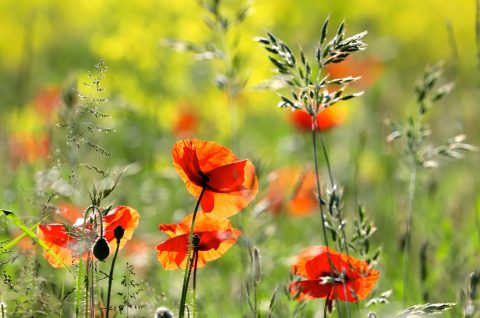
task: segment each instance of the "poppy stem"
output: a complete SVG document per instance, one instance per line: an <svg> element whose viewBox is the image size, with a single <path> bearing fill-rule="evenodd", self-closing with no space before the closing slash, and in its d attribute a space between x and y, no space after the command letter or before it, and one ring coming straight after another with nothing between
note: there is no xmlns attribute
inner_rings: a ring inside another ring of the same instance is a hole
<svg viewBox="0 0 480 318"><path fill-rule="evenodd" d="M415 159L412 159L412 164L409 181L408 197L407 214L408 212L407 220L405 236L404 249L404 257L403 280L403 305L405 306L407 302L407 297L409 266L409 260L411 240L411 231L413 220L413 205L415 193L416 179L417 168L416 164Z"/></svg>
<svg viewBox="0 0 480 318"><path fill-rule="evenodd" d="M108 290L107 295L106 314L106 318L108 318L109 317L110 309L111 289L113 281L113 276L115 263L118 253L120 245L120 239L116 239L116 247L110 270L109 277Z"/></svg>
<svg viewBox="0 0 480 318"><path fill-rule="evenodd" d="M196 245L194 251L194 257L193 276L193 309L192 314L193 312L193 317L196 317L196 280L197 274L198 256L198 245Z"/></svg>
<svg viewBox="0 0 480 318"><path fill-rule="evenodd" d="M185 307L188 287L190 275L189 272L189 265L191 261L192 254L193 240L193 235L194 225L196 217L200 204L202 198L206 190L206 186L203 186L202 190L198 198L193 214L192 221L189 234L189 243L188 248L187 259L184 276L182 291L180 306L179 311L179 318L184 318L185 314Z"/></svg>

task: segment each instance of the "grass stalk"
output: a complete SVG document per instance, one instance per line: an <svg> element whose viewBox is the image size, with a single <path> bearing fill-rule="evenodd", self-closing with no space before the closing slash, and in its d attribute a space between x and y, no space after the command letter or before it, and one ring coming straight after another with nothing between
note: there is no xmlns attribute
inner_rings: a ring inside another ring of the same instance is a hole
<svg viewBox="0 0 480 318"><path fill-rule="evenodd" d="M333 174L328 154L323 136L321 132L318 133L322 150L326 164L329 178L332 190L332 191L336 191L336 186L334 182ZM345 229L342 225L341 227L341 232L345 250L347 256L349 256L349 253ZM350 304L351 303L347 302L347 309L348 317L350 318L351 316ZM340 209L337 205L337 210L339 221L341 221ZM343 286L345 294L347 294L346 285L347 284L343 284ZM333 211L330 211L331 214L333 214ZM328 205L331 206L333 209L333 205Z"/></svg>
<svg viewBox="0 0 480 318"><path fill-rule="evenodd" d="M408 291L409 260L410 256L411 242L411 230L413 222L413 205L415 193L416 180L417 168L416 163L414 159L412 159L412 165L410 173L409 181L407 211L407 220L405 236L404 251L403 281L403 306L405 306L407 302Z"/></svg>

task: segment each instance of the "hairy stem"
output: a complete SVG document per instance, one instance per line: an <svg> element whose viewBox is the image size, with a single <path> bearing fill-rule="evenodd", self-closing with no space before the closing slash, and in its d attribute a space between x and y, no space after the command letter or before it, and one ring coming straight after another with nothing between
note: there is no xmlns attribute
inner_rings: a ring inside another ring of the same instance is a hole
<svg viewBox="0 0 480 318"><path fill-rule="evenodd" d="M180 306L179 311L179 318L183 318L185 314L185 306L188 287L190 275L189 274L189 265L191 261L192 254L193 236L194 225L196 217L200 204L201 200L206 189L206 186L204 186L200 194L196 204L195 209L193 213L192 221L189 234L189 243L188 248L187 259L184 276Z"/></svg>

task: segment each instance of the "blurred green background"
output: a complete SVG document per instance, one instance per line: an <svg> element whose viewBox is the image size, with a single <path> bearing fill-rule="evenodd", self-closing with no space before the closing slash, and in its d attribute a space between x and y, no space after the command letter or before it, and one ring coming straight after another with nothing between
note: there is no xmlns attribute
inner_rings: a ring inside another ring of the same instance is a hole
<svg viewBox="0 0 480 318"><path fill-rule="evenodd" d="M318 214L296 219L287 215L253 214L252 209L266 191L268 172L281 167L311 163L310 136L296 131L288 120L289 110L277 109L278 96L273 92L258 87L274 73L264 51L253 39L271 32L296 49L301 47L310 54L319 38L322 24L329 15L332 31L345 19L348 36L367 30L367 50L354 55L357 63L346 70L368 78L358 89L364 89L366 95L343 104L349 114L346 122L326 133L325 137L337 183L345 189L345 213L347 218L356 216L357 204L362 204L377 227L373 245L382 247L383 252L378 269L381 273L375 294L392 289L391 304L370 309L387 315L401 308L402 282L401 236L404 231L408 174L401 148L384 142L388 131L384 123L386 118L402 122L416 109L414 85L426 66L444 60L446 79L455 82L455 90L428 115L434 144L438 144L452 136L465 133L470 144L480 145L478 125L478 68L476 39L475 0L335 1L301 1L267 0L247 2L225 0L223 9L227 17L246 5L250 8L245 20L221 38L204 24L205 12L196 1L22 1L2 0L0 7L0 206L15 211L30 225L51 220L42 208L47 203L56 204L66 201L81 207L88 207L92 182L103 179L89 165L108 171L131 165L110 201L135 207L141 213L141 221L134 237L146 243L146 265L138 266L136 272L144 290L137 301L147 306L137 312L150 317L157 306L173 307L180 294L181 272L165 272L156 261L154 246L166 238L158 232L158 224L178 221L194 207L194 202L173 169L170 152L177 138L189 136L215 141L232 148L239 157L253 159L259 176L260 190L256 200L232 221L243 230L244 238L221 259L201 269L199 289L200 317L248 317L244 284L248 263L247 245L257 245L261 251L263 279L258 288L259 307L266 312L273 291L287 283L291 259L304 247L322 244ZM417 181L409 304L425 302L458 302L467 274L479 268L480 228L480 210L478 153L471 153L462 161L442 160L440 169L422 170ZM58 98L77 80L77 88L89 97L97 93L82 84L89 81L88 74L102 58L108 67L101 85L107 90L101 95L109 99L100 106L110 117L97 121L116 132L108 134L86 132L84 136L95 141L112 155L105 156L83 145L71 157L65 144L68 131L58 126L66 105L58 106L52 116L38 111L41 97L50 93ZM220 60L198 61L192 53L176 51L164 45L166 39L225 45L235 71L248 82L232 100L214 82L227 66ZM3 267L16 279L31 254L14 250L16 260ZM424 282L420 280L418 257L421 245L427 243L428 276ZM195 125L187 135L178 134L179 115L193 113ZM53 271L40 255L40 276L51 282L65 274L62 270ZM13 225L0 217L0 238L9 240L15 232ZM30 155L15 155L16 143L29 143ZM43 154L38 137L45 134L50 140L48 156ZM15 295L2 287L0 298L12 307ZM321 301L311 301L306 313L320 315ZM278 317L289 305L285 296L280 296ZM120 262L135 262L136 255L134 251ZM451 313L452 318L461 315L462 310L459 304ZM68 298L62 312L68 312ZM58 287L50 286L54 296Z"/></svg>

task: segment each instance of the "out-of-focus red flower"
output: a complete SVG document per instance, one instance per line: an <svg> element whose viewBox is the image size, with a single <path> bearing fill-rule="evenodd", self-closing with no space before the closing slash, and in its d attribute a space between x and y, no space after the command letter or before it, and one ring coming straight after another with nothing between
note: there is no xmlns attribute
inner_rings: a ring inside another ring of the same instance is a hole
<svg viewBox="0 0 480 318"><path fill-rule="evenodd" d="M263 208L275 214L279 213L285 208L291 215L299 216L311 214L318 206L318 199L316 193L316 187L315 174L312 168L308 168L302 169L298 167L286 167L271 172L268 176L268 185L266 195L258 204Z"/></svg>
<svg viewBox="0 0 480 318"><path fill-rule="evenodd" d="M313 246L302 251L292 267L292 273L306 279L291 283L289 287L291 295L297 295L299 300L303 299L320 298L327 298L327 301L335 299L352 302L365 299L369 295L375 284L379 276L379 272L373 269L364 261L337 252L324 246Z"/></svg>
<svg viewBox="0 0 480 318"><path fill-rule="evenodd" d="M312 123L312 116L308 112L303 109L299 109L295 110L291 113L291 121L295 127L302 131L307 131L311 132L315 128L316 131L325 131L330 129L341 124L345 121L347 114L346 110L343 105L333 105L335 106L328 107L320 111L316 116L316 123Z"/></svg>
<svg viewBox="0 0 480 318"><path fill-rule="evenodd" d="M173 147L172 153L175 169L185 183L189 192L198 199L204 187L205 190L200 202L203 212L209 213L214 217L229 217L245 207L255 196L258 190L258 183L253 164L248 160L240 160L228 149L214 142L194 139L179 140Z"/></svg>
<svg viewBox="0 0 480 318"><path fill-rule="evenodd" d="M99 236L92 223L88 222L85 225L85 240L81 242L83 218L79 218L73 225L68 225L57 223L41 225L37 226L37 237L41 240L49 247L51 251L60 257L65 264L69 265L77 263L80 257L86 257L93 244ZM132 208L125 206L118 206L109 212L103 219L104 237L110 246L110 252L114 251L117 243L113 233L114 229L120 224L125 230L125 234L120 241L120 249L124 246L126 242L132 238L133 232L138 225L140 216L138 212ZM53 267L58 268L63 267L63 264L58 261L48 251L42 254Z"/></svg>
<svg viewBox="0 0 480 318"><path fill-rule="evenodd" d="M177 137L182 138L186 138L191 137L197 133L198 129L198 120L199 122L197 115L193 111L189 110L181 110L177 115L172 128L173 132Z"/></svg>
<svg viewBox="0 0 480 318"><path fill-rule="evenodd" d="M45 134L35 135L28 133L18 133L11 136L9 141L10 155L11 161L14 168L18 166L18 164L22 162L33 163L41 159L45 159L49 156L50 152L50 141L49 137Z"/></svg>
<svg viewBox="0 0 480 318"><path fill-rule="evenodd" d="M50 119L54 113L54 112L61 104L61 88L58 86L49 86L51 87L46 87L39 91L39 92L34 99L34 104L35 108L40 115L46 119Z"/></svg>
<svg viewBox="0 0 480 318"><path fill-rule="evenodd" d="M197 235L199 239L197 267L202 267L208 262L216 260L223 255L236 243L237 239L241 233L238 229L233 228L228 219L222 219L212 218L200 212L196 218L193 231L193 235ZM161 243L156 247L158 254L158 259L164 269L168 270L185 268L187 262L190 226L192 221L193 213L184 218L179 224L161 224L159 228L163 232L170 237L169 239Z"/></svg>
<svg viewBox="0 0 480 318"><path fill-rule="evenodd" d="M380 77L383 72L383 63L377 58L371 56L363 59L357 59L350 57L339 63L331 63L326 66L326 71L330 74L329 79L343 78L351 76L356 77L360 76L360 79L351 84L361 89L365 89L372 85Z"/></svg>

